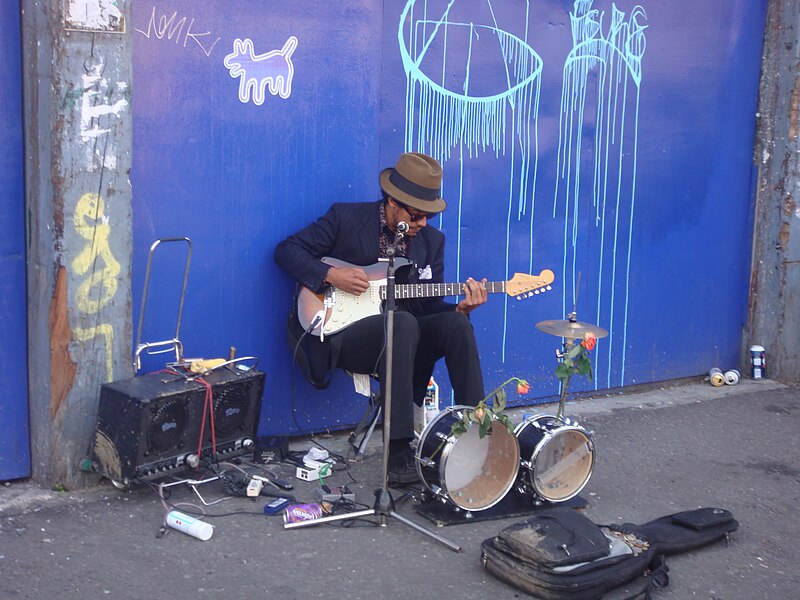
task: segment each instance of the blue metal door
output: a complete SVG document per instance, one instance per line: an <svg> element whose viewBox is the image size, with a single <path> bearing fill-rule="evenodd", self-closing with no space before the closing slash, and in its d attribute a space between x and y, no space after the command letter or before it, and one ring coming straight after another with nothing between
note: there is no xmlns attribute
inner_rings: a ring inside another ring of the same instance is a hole
<svg viewBox="0 0 800 600"><path fill-rule="evenodd" d="M15 2L5 2L0 5L0 19L5 25L3 34L0 38L0 91L0 132L4 149L0 156L0 329L3 333L0 348L0 462L0 481L30 476L30 457L26 363L27 338L26 331L26 295L25 278L22 143L20 12Z"/></svg>
<svg viewBox="0 0 800 600"><path fill-rule="evenodd" d="M562 319L576 307L579 319L610 331L592 354L595 380L574 381L569 391L606 389L702 374L713 366L728 368L738 363L742 325L746 317L752 222L751 169L760 58L767 4L765 0L538 0L372 0L271 3L162 0L137 4L133 15L134 45L134 303L140 292L148 246L158 237L189 236L195 243L184 322L187 356L226 357L229 345L259 357L267 376L260 431L270 433L346 428L365 409L343 373L324 393L313 390L294 371L284 329L295 284L271 260L275 244L335 203L379 198L378 173L405 150L424 151L444 163L446 212L430 222L447 235L446 281L463 281L468 275L496 281L551 268L557 275L552 291L519 301L497 294L473 316L488 391L513 375L530 380L532 393L511 403L558 397L555 352L562 340L535 329L537 321ZM451 397L445 370L436 371L443 399ZM170 332L173 310L152 311Z"/></svg>

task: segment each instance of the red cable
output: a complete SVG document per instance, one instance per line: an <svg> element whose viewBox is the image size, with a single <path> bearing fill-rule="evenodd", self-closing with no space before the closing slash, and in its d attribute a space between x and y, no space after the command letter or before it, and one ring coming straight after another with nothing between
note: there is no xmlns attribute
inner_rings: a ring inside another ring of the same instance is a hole
<svg viewBox="0 0 800 600"><path fill-rule="evenodd" d="M207 393L204 399L204 403L203 414L201 421L201 427L199 436L198 443L197 453L198 459L202 457L201 450L202 452L202 444L204 435L204 431L206 419L206 415L208 408ZM205 383L203 380L199 379L197 380Z"/></svg>
<svg viewBox="0 0 800 600"><path fill-rule="evenodd" d="M206 414L209 414L211 438L212 442L212 453L215 458L217 453L216 446L216 440L215 425L213 405L213 397L212 386L207 381L200 377L195 380L205 386L205 397L203 414L199 444L198 457L202 446L202 442L206 418Z"/></svg>

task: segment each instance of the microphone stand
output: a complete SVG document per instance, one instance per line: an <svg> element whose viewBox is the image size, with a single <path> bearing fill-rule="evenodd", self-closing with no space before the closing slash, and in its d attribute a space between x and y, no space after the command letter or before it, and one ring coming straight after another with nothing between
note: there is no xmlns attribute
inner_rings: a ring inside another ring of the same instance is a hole
<svg viewBox="0 0 800 600"><path fill-rule="evenodd" d="M374 492L375 498L374 508L370 509L325 517L317 519L284 524L284 529L297 528L341 520L348 520L359 517L377 515L381 528L386 526L388 517L392 517L439 542L456 552L461 552L461 546L408 519L394 510L394 501L388 489L388 469L391 426L394 326L394 314L396 309L395 286L395 258L397 244L403 239L405 231L398 228L394 241L387 249L388 261L387 270L386 301L384 310L386 326L385 380L382 386L384 399L383 418L383 459L381 487Z"/></svg>

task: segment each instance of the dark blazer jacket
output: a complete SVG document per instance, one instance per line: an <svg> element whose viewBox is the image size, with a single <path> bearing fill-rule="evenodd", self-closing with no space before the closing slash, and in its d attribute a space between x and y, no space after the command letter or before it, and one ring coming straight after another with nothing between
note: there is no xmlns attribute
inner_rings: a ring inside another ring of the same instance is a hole
<svg viewBox="0 0 800 600"><path fill-rule="evenodd" d="M305 228L278 244L274 254L275 261L298 283L318 293L322 291L329 266L318 259L332 257L360 266L367 266L378 262L380 228L379 217L380 201L373 202L333 204L327 213ZM413 263L411 268L397 272L397 281L412 283L420 281L428 283L444 283L444 234L430 225L419 231L415 237L408 240L408 257ZM405 308L417 314L428 314L455 309L455 305L440 298L431 298L405 304Z"/></svg>
<svg viewBox="0 0 800 600"><path fill-rule="evenodd" d="M319 260L324 257L332 257L360 266L369 266L379 261L380 222L379 218L380 202L334 203L323 216L278 244L274 253L274 259L295 281L317 293L324 289L324 282L329 266ZM428 225L408 241L408 257L412 262L411 266L397 271L397 283L415 283L419 281L434 283L443 283L445 234ZM289 318L289 342L295 352L298 364L309 382L317 388L327 387L338 352L337 335L326 337L323 343L317 337L307 336L301 348L296 347L303 333L294 313ZM446 302L441 298L427 298L398 302L398 307L419 315L455 310L455 304Z"/></svg>

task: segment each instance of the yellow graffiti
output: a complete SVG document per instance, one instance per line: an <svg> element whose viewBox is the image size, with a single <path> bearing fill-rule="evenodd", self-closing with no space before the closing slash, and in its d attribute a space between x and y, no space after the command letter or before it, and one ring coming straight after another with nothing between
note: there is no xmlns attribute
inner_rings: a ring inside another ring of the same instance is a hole
<svg viewBox="0 0 800 600"><path fill-rule="evenodd" d="M86 328L73 328L73 334L77 340L83 342L98 336L102 336L105 342L106 354L106 359L107 381L113 381L113 366L112 362L113 348L113 329L111 325L106 323L94 327Z"/></svg>
<svg viewBox="0 0 800 600"><path fill-rule="evenodd" d="M73 260L71 265L76 275L88 275L77 288L77 307L83 314L96 314L113 299L117 291L118 283L117 278L121 269L109 246L110 228L103 200L97 193L86 193L77 202L74 215L74 222L77 233L89 242ZM102 337L105 346L107 381L113 381L113 344L114 334L112 324L105 323L86 328L78 327L72 330L76 340L85 342L96 337ZM103 265L103 269L98 269L99 264Z"/></svg>
<svg viewBox="0 0 800 600"><path fill-rule="evenodd" d="M80 284L77 293L78 308L85 313L96 313L113 298L117 290L117 278L121 267L112 254L108 243L110 231L107 217L104 213L104 202L98 194L88 192L80 198L75 208L74 221L76 230L79 235L90 242L72 261L72 268L79 275L83 275L91 270L89 277ZM101 271L95 268L99 258L106 265ZM92 295L93 289L95 298Z"/></svg>

